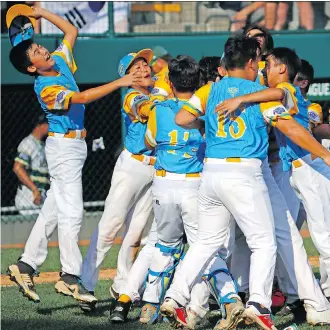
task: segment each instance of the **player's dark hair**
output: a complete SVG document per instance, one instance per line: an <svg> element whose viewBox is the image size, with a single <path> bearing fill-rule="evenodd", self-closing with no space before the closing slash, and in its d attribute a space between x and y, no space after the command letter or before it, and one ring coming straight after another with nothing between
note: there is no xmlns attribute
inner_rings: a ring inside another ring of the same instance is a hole
<svg viewBox="0 0 330 330"><path fill-rule="evenodd" d="M240 68L238 69L244 69L249 60L251 59L254 61L257 59L260 48L259 44L256 39L239 36L229 38L225 44L224 50L225 56L225 65L228 70Z"/></svg>
<svg viewBox="0 0 330 330"><path fill-rule="evenodd" d="M221 57L213 56L209 56L211 57L203 57L199 62L200 69L201 73L201 78L204 84L205 84L209 81L211 81L215 82L218 77L220 77L219 72L218 74L218 69L221 65Z"/></svg>
<svg viewBox="0 0 330 330"><path fill-rule="evenodd" d="M16 70L24 74L27 74L31 76L36 76L39 74L36 72L28 72L27 68L32 65L31 61L28 54L29 49L32 47L33 43L34 43L32 39L30 39L21 42L17 45L11 49L9 56L10 61Z"/></svg>
<svg viewBox="0 0 330 330"><path fill-rule="evenodd" d="M169 69L169 79L176 91L184 93L185 92L194 92L199 87L200 83L200 69L198 64L192 57L185 55L180 55L171 60L168 65Z"/></svg>
<svg viewBox="0 0 330 330"><path fill-rule="evenodd" d="M267 56L268 53L273 50L274 46L274 43L273 38L269 30L262 26L259 26L258 24L254 24L246 27L245 28L243 33L246 37L249 31L257 29L260 30L262 32L265 39L264 46L265 44L265 49L267 50L267 54L264 54Z"/></svg>
<svg viewBox="0 0 330 330"><path fill-rule="evenodd" d="M272 56L276 62L280 64L284 64L287 68L288 71L289 81L292 84L301 66L301 61L294 50L284 47L276 47L278 48L274 48L270 53L270 56Z"/></svg>
<svg viewBox="0 0 330 330"><path fill-rule="evenodd" d="M297 80L299 81L306 80L308 81L308 85L306 86L305 90L308 91L309 87L312 82L314 78L314 69L313 67L307 60L301 59L301 65L296 77Z"/></svg>

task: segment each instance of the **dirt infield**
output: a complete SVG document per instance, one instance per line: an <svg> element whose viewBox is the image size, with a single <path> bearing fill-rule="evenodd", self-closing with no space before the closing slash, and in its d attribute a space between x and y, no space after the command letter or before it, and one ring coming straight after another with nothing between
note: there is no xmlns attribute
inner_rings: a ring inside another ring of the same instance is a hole
<svg viewBox="0 0 330 330"><path fill-rule="evenodd" d="M44 273L40 273L38 277L34 277L34 282L37 284L50 283L54 283L58 281L59 279L59 273L57 272L42 272ZM101 270L100 273L100 279L104 280L108 280L113 279L116 275L116 269L107 269L105 270ZM10 278L6 275L1 275L1 286L14 286L15 284L8 279Z"/></svg>

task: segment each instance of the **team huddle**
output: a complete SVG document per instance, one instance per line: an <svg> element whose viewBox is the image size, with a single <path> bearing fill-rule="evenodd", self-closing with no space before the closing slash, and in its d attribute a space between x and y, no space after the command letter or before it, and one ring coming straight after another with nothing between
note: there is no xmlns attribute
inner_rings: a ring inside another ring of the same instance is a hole
<svg viewBox="0 0 330 330"><path fill-rule="evenodd" d="M110 293L115 300L110 309L110 322L125 322L132 305L142 301L140 322L151 324L165 320L175 328L195 329L211 308L219 309L221 316L215 328L219 330L234 329L240 322L253 323L265 330L276 330L270 310L280 292L285 297L281 311L284 316L304 308L309 325L330 325L330 152L316 139L329 138L329 125L322 124L322 108L307 99L308 88L313 79L313 67L289 48L274 48L272 38L268 31L258 26L247 27L243 35L229 38L225 44L222 56L203 58L199 63L189 56L181 55L166 61L162 59L155 64L155 56L150 48L125 55L118 65L119 80L80 93L73 75L77 69L72 52L78 30L63 19L41 8L32 11L36 19L43 17L63 31L65 39L53 54L30 39L23 41L11 49L10 60L19 72L35 76L35 92L50 124L45 153L52 182L45 203L18 262L8 267L8 273L24 295L34 302L40 301L33 282L33 277L46 258L48 240L57 226L62 270L55 287L57 292L74 297L85 312L97 308L94 292L102 263L122 225L126 227L117 262L118 268ZM122 106L122 113L126 126L124 149L116 162L103 215L91 239L88 251L83 261L78 245L78 235L83 217L82 170L87 154L84 124L84 105L96 100L121 87L128 87ZM320 256L321 281L317 281L310 266L300 233L299 212L301 202L304 207L311 236ZM150 228L146 244L138 251L145 228Z"/></svg>

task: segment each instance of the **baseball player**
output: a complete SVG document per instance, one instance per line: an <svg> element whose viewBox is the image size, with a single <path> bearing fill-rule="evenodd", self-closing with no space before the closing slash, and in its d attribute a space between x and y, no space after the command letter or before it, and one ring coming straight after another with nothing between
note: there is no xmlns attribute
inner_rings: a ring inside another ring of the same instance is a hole
<svg viewBox="0 0 330 330"><path fill-rule="evenodd" d="M154 172L155 159L145 145L144 138L147 122L152 104L149 98L149 90L153 85L149 63L152 58L152 49L145 49L135 53L128 54L121 59L118 68L118 72L121 77L139 68L143 71L145 76L138 85L131 85L124 98L122 112L126 126L127 132L124 143L124 149L117 160L112 177L110 190L105 203L105 208L97 228L92 236L89 248L83 263L82 280L88 290L93 291L97 283L100 267L118 232L125 222L126 226L126 234L118 258L118 267L121 275L110 289L110 293L116 298L121 290L121 285L126 282L127 276L133 262L131 254L131 247L140 242L143 231L147 223L153 219L151 188Z"/></svg>
<svg viewBox="0 0 330 330"><path fill-rule="evenodd" d="M312 239L319 252L328 279L320 284L326 297L330 297L330 225L330 211L329 207L330 195L330 170L329 151L323 147L321 155L313 152L303 146L297 146L293 141L286 139L284 144L280 143L280 153L283 164L283 169L288 170L292 165L292 172L290 180L293 188L298 196L302 201L307 214L307 220ZM286 105L299 123L309 130L309 114L308 109L309 103L302 94L300 88L294 88L291 84L294 79L290 65L295 59L293 51L283 48L279 48L268 58L267 73L270 87L284 88L286 95ZM327 317L327 323L330 324L330 309L324 312ZM284 71L278 69L279 65ZM283 140L278 139L278 141L283 142Z"/></svg>
<svg viewBox="0 0 330 330"><path fill-rule="evenodd" d="M22 140L17 149L17 156L15 157L13 170L20 182L15 198L15 205L22 215L31 214L39 214L41 206L44 202L48 188L50 183L48 169L46 160L44 139L47 135L48 131L48 125L46 117L42 114L39 118L32 132Z"/></svg>
<svg viewBox="0 0 330 330"><path fill-rule="evenodd" d="M214 85L210 88L197 91L191 100L192 106L184 106L176 117L176 122L182 125L187 125L196 120L200 113L206 113L206 159L203 172L203 178L200 190L199 223L199 240L188 252L181 267L177 270L173 283L161 308L162 312L169 317L175 317L178 304L184 305L186 301L186 293L199 272L205 267L205 262L223 243L222 235L232 213L247 239L248 244L252 252L250 274L250 297L243 317L256 323L264 329L275 329L274 324L270 317L271 293L276 255L276 245L270 203L265 183L262 176L262 161L267 157L267 128L255 103L249 103L232 118L224 119L221 114L219 120L214 110L219 102L238 93L244 94L248 89L262 89L259 84L253 83L257 75L258 46L254 39L230 38L225 45L225 56L229 77L221 82L218 86ZM298 143L305 145L316 154L327 159L327 155L319 144L315 142L303 128L295 122L283 106L279 103L261 103L260 108L265 119ZM247 84L243 92L243 84ZM239 61L245 62L244 67Z"/></svg>
<svg viewBox="0 0 330 330"><path fill-rule="evenodd" d="M325 324L329 323L329 311L330 305L323 295L318 286L309 266L306 261L307 257L306 253L303 253L302 240L295 225L293 225L291 218L287 220L290 227L286 226L282 216L276 210L281 208L282 203L278 203L277 207L273 200L278 200L282 196L279 191L275 194L271 193L277 186L271 187L268 183L268 187L273 207L278 249L282 261L279 271L279 277L286 278L291 285L286 288L288 296L288 304L299 308L298 299L305 300L305 306L307 313L307 319L310 324ZM307 129L309 125L308 112L308 102L302 96L299 88L295 91L294 87L288 83L278 84L279 99L281 93L285 92L283 102L288 110L293 114L299 113L297 121L301 122ZM276 58L278 67L281 63L285 63L286 69L286 77L281 78L293 82L300 65L300 60L294 52L286 48L275 48L269 55L268 60ZM237 100L225 101L222 108L228 110L228 104L232 102L238 104L252 102L271 100L271 97L261 97L276 91L273 89L241 97ZM284 136L277 132L277 140L282 149L280 153L285 170L290 169L289 162L286 161L287 157L285 152L283 152L283 142ZM325 159L328 157L327 150L317 143L305 129L304 135L309 138L310 144L314 144L319 150L319 154L323 155ZM290 249L283 238L286 231L291 231L291 238L288 240L292 242ZM293 252L293 259L290 263L290 257L285 263L285 259ZM283 267L285 267L289 274L283 274ZM295 264L294 269L290 269L291 263ZM267 68L267 78L271 69ZM309 146L304 141L306 150ZM268 176L264 173L266 183ZM276 81L273 74L270 78ZM272 68L275 72L280 69ZM297 92L298 98L294 97ZM302 116L304 120L300 119Z"/></svg>
<svg viewBox="0 0 330 330"><path fill-rule="evenodd" d="M199 171L193 174L189 173L197 167L200 171L202 167L203 153L203 139L197 129L190 133L175 124L174 117L181 102L190 97L199 84L199 69L197 63L192 59L186 56L181 56L170 62L170 69L169 76L171 83L171 90L174 85L175 98L157 104L153 109L149 117L146 138L146 143L151 149L156 141L157 160L155 166L157 170L153 185L154 209L160 210L156 214L157 228L161 227L158 241L152 229L149 235L149 242L142 250L132 268L125 288L111 312L110 320L114 322L125 322L132 301L139 299L141 290L136 284L143 267L139 267L141 254L146 253L145 250L154 251L151 266L149 260L150 272L143 299L145 303L142 309L140 317L140 323L153 323L158 320L159 303L162 302L166 289L169 285L175 267L178 263L182 247L183 226L187 228L186 232L189 243L196 239L197 227L197 191L199 184ZM187 316L182 318L180 324L193 329L198 320L205 315L209 292L206 285L203 281L194 288L190 303L191 309L187 308ZM218 290L225 302L225 295L235 292L235 286L228 274L222 274L222 278L215 273L210 276L211 282L216 280L217 288L221 287L220 281L224 282L225 290ZM183 196L176 202L171 198L172 192L168 189L168 185L177 185L178 195ZM224 264L223 260L219 259L212 264L219 274ZM178 141L174 146L171 140L174 131L183 141ZM154 246L156 242L156 248L148 246L152 242ZM177 211L175 207L182 208L182 211ZM172 215L167 219L165 218L168 213ZM160 177L161 172L168 175ZM187 170L188 174L180 173ZM173 219L176 219L174 227ZM150 238L155 236L156 240ZM189 206L187 201L189 196ZM158 206L157 201L162 207Z"/></svg>
<svg viewBox="0 0 330 330"><path fill-rule="evenodd" d="M202 169L205 145L201 134L198 129L202 122L198 120L194 125L195 129L187 130L175 124L175 116L185 101L189 99L200 84L199 66L193 59L187 56L179 56L169 63L169 79L175 98L156 105L151 113L146 134L146 144L151 148L156 148L157 158L155 166L156 172L152 188L154 204L153 204L157 226L158 241L154 250L147 283L143 298L146 303L142 309L140 321L145 323L157 315L160 303L162 303L174 269L182 252L182 238L185 231L189 245L196 241L197 235L197 199L200 182L200 173ZM206 314L209 292L206 283L200 279L193 288L189 303L186 309L186 314L177 320L180 324L190 329L194 329L196 324ZM235 285L230 277L226 274L227 291L225 295L229 298L227 302L235 303L237 308L244 309L236 293ZM226 267L222 259L213 260L210 272Z"/></svg>
<svg viewBox="0 0 330 330"><path fill-rule="evenodd" d="M96 299L82 284L80 279L82 264L82 259L78 244L78 237L83 216L82 179L82 170L87 154L87 149L85 140L86 134L84 127L84 104L94 101L121 87L127 86L139 81L141 74L133 73L113 82L81 92L79 90L73 75L77 69L72 52L78 33L77 29L65 20L58 16L42 8L33 8L26 14L37 19L41 17L47 20L59 28L64 34L63 41L54 53L50 53L47 49L30 39L23 41L13 48L10 53L10 61L18 71L35 77L34 88L39 102L47 117L49 125L49 131L45 149L46 156L51 182L44 205L26 244L24 252L17 264L10 265L8 270L11 280L17 283L24 296L38 303L40 299L36 292L33 281L33 276L38 268L42 265L47 255L47 243L56 227L58 227L59 246L62 269L60 280L56 283L55 288L58 293L74 297L87 310L96 303Z"/></svg>
<svg viewBox="0 0 330 330"><path fill-rule="evenodd" d="M212 82L216 82L220 81L221 77L220 71L221 65L221 57L215 56L211 57L204 57L199 61L199 65L201 70L201 75L203 83L204 84L210 83Z"/></svg>

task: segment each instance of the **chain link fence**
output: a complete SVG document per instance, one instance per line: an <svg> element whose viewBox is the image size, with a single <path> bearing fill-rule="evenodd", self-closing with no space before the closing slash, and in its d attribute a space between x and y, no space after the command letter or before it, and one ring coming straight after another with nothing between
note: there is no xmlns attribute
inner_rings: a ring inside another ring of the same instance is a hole
<svg viewBox="0 0 330 330"><path fill-rule="evenodd" d="M121 92L117 91L91 104L86 106L85 127L87 130L87 136L86 141L88 149L88 156L83 171L83 191L86 207L92 207L102 209L103 203L109 191L112 173L118 155L122 147L121 128ZM1 107L1 132L2 146L1 169L1 206L2 214L18 214L14 207L15 199L19 185L19 181L13 170L14 161L18 154L17 148L21 141L25 138L30 135L42 112L33 89L31 85L27 85L16 86L2 86ZM95 87L90 85L80 85L81 90ZM33 176L30 165L26 166L28 173ZM25 152L31 155L36 151L33 150ZM20 157L24 162L24 156ZM28 159L25 160L29 163Z"/></svg>

